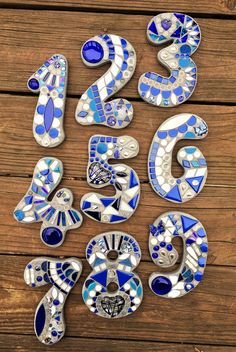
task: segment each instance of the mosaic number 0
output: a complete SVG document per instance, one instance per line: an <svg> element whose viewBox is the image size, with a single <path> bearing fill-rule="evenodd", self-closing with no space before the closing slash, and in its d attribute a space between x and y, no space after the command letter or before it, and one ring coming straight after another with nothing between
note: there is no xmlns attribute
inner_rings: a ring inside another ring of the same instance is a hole
<svg viewBox="0 0 236 352"><path fill-rule="evenodd" d="M67 297L73 287L80 277L82 270L82 265L81 261L75 258L68 258L64 260L43 257L41 258L37 258L31 261L25 268L24 277L25 281L29 286L36 287L40 287L50 283L52 286L39 303L35 313L34 326L36 335L39 341L47 345L51 345L59 341L63 336L65 332L64 309L64 305Z"/></svg>
<svg viewBox="0 0 236 352"><path fill-rule="evenodd" d="M138 308L142 301L143 293L142 283L138 275L133 272L140 262L141 256L141 251L139 245L133 237L125 233L116 231L104 233L94 237L89 243L86 250L86 257L93 270L91 274L86 279L83 287L82 294L85 303L92 312L100 316L107 318L118 318L123 317L132 313ZM110 259L108 254L113 251L116 255L116 258ZM111 291L110 286L115 284L116 288Z"/></svg>
<svg viewBox="0 0 236 352"><path fill-rule="evenodd" d="M63 55L55 54L50 58L29 78L27 85L30 90L35 93L39 93L39 96L34 115L33 130L33 134L38 144L45 147L55 147L63 142L65 136L63 126L63 121L67 86L68 64L66 59Z"/></svg>
<svg viewBox="0 0 236 352"><path fill-rule="evenodd" d="M116 93L126 85L131 78L135 70L136 64L136 54L132 45L126 40L116 35L108 34L103 34L90 39L82 46L81 54L83 61L88 67L96 67L108 62L112 63L108 71L100 78L92 84L82 96L78 103L76 110L75 117L80 124L85 125L99 124L118 129L126 127L131 121L133 117L133 107L131 103L125 99L115 99L109 102L106 102L109 97Z"/></svg>
<svg viewBox="0 0 236 352"><path fill-rule="evenodd" d="M149 249L152 260L157 265L163 268L168 268L174 265L177 261L178 257L178 253L171 243L175 237L180 237L183 242L183 248L184 252L182 261L178 269L170 273L160 273L156 272L151 274L149 280L149 285L152 291L157 295L169 298L174 298L183 296L196 287L203 278L207 257L208 247L207 236L203 226L199 220L188 214L180 212L170 212L163 214L155 220L154 224L150 226Z"/></svg>
<svg viewBox="0 0 236 352"><path fill-rule="evenodd" d="M87 170L87 180L88 184L95 188L102 188L109 185L115 186L116 194L112 197L106 197L98 193L88 193L83 196L81 200L81 210L88 216L94 220L106 223L117 223L125 221L133 215L138 205L140 194L140 184L138 176L132 168L124 164L109 164L107 160L112 159L117 160L131 158L137 155L139 151L139 146L137 141L133 138L129 136L125 136L115 137L99 135L95 135L90 138L89 145L89 160Z"/></svg>
<svg viewBox="0 0 236 352"><path fill-rule="evenodd" d="M81 214L76 210L72 208L73 198L72 192L69 189L63 188L57 191L52 200L50 201L46 200L60 182L63 174L63 166L61 160L51 157L46 157L39 160L35 167L31 184L27 192L14 210L14 216L17 221L25 223L43 222L41 227L40 234L42 240L46 245L56 247L63 243L67 230L74 229L80 227L83 219Z"/></svg>
<svg viewBox="0 0 236 352"><path fill-rule="evenodd" d="M156 16L148 23L147 36L150 42L155 45L162 44L166 42L173 41L173 43L166 48L162 49L158 54L158 60L166 67L170 70L171 75L167 78L153 72L147 72L142 75L139 80L138 87L139 93L143 100L153 105L164 107L172 107L184 103L192 94L195 88L197 81L197 66L190 57L197 49L201 40L201 34L200 29L196 21L189 16L179 13L163 13Z"/></svg>

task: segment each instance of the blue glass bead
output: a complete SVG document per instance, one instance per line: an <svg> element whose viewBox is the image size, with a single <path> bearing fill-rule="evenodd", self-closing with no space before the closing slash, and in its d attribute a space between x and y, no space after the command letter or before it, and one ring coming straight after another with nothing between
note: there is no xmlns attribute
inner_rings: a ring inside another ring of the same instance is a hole
<svg viewBox="0 0 236 352"><path fill-rule="evenodd" d="M167 278L163 276L158 276L152 281L151 286L152 290L158 295L164 295L170 292L172 288L172 286L171 281Z"/></svg>
<svg viewBox="0 0 236 352"><path fill-rule="evenodd" d="M28 87L33 90L37 90L39 87L39 83L37 79L33 78L31 78L28 82Z"/></svg>
<svg viewBox="0 0 236 352"><path fill-rule="evenodd" d="M63 236L61 230L57 228L53 227L47 227L49 228L45 228L42 233L42 239L46 244L51 245L58 245L62 240Z"/></svg>
<svg viewBox="0 0 236 352"><path fill-rule="evenodd" d="M104 55L104 51L100 43L92 40L87 42L86 42L82 49L82 53L83 57L87 62L92 63L97 63L101 61Z"/></svg>
<svg viewBox="0 0 236 352"><path fill-rule="evenodd" d="M157 253L153 253L152 256L153 259L157 259L158 258L158 254Z"/></svg>

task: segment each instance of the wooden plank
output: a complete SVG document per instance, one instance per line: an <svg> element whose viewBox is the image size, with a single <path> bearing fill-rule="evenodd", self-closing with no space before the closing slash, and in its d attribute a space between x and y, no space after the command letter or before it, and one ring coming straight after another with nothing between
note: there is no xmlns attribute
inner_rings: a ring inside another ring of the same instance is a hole
<svg viewBox="0 0 236 352"><path fill-rule="evenodd" d="M26 83L30 75L53 53L60 52L68 58L70 67L68 94L80 95L93 81L104 73L107 68L103 67L94 70L86 68L82 63L80 56L80 49L83 43L94 35L105 32L111 32L123 36L133 44L137 52L138 64L134 77L126 87L119 94L124 97L138 97L137 88L138 79L143 72L152 70L167 76L166 70L156 60L158 48L148 44L146 37L146 27L151 16L138 15L134 16L128 14L92 13L79 12L16 10L2 9L0 13L1 29L0 37L1 47L1 53L4 63L0 68L1 80L1 91L8 91L27 92ZM236 74L236 28L234 20L202 19L197 19L201 28L203 37L202 44L193 57L199 69L199 76L197 88L189 101L236 102L236 92L235 88ZM50 35L48 26L49 22L56 30L55 35Z"/></svg>
<svg viewBox="0 0 236 352"><path fill-rule="evenodd" d="M235 348L228 346L219 346L201 345L177 343L165 343L153 342L120 340L104 339L94 339L70 337L65 336L58 344L47 347L37 341L36 337L27 335L0 334L0 350L5 352L16 351L25 352L46 352L48 351L57 352L60 347L60 351L73 352L121 352L125 351L134 352L178 352L235 352Z"/></svg>
<svg viewBox="0 0 236 352"><path fill-rule="evenodd" d="M176 11L186 13L186 12L191 13L208 14L212 15L217 14L233 15L236 14L235 1L229 0L208 0L210 1L199 0L196 2L190 2L187 0L167 0L164 2L158 2L154 0L136 0L131 3L125 0L99 0L94 1L90 0L66 0L68 1L60 0L51 0L50 2L43 0L1 0L0 3L3 6L13 6L29 8L29 7L38 8L46 8L75 9L79 10L84 9L88 9L92 11L101 10L110 11L110 12L114 11L124 12L129 11L133 13L144 13L167 12Z"/></svg>
<svg viewBox="0 0 236 352"><path fill-rule="evenodd" d="M28 188L31 179L16 177L0 177L0 197L1 201L0 210L0 236L5 239L1 244L1 253L13 253L42 255L40 254L51 255L50 254L85 257L85 249L88 242L91 237L102 232L111 231L115 227L108 224L102 224L94 221L84 216L84 222L81 228L70 231L64 244L55 250L44 245L41 241L39 236L40 224L31 224L27 225L21 224L14 220L12 212L19 201L23 196ZM236 222L235 218L236 198L236 188L230 190L230 198L228 195L229 190L222 188L218 188L217 193L214 187L205 187L204 191L190 203L185 203L181 206L181 210L197 217L204 225L208 234L209 246L209 252L208 263L216 265L226 265L231 266L236 265L236 253L235 232ZM164 212L176 210L180 210L179 205L170 204L156 195L151 189L148 184L143 184L142 189L141 200L135 215L126 222L120 224L116 224L115 229L129 233L135 236L141 246L142 252L142 259L151 261L148 250L148 240L149 232L148 225L153 223L154 219ZM64 180L61 185L68 187L72 190L75 197L74 207L79 209L79 202L82 195L91 190L86 184L86 181L76 180ZM180 250L179 246L176 247Z"/></svg>
<svg viewBox="0 0 236 352"><path fill-rule="evenodd" d="M77 99L70 97L67 101L65 120L66 141L58 147L50 150L43 148L37 144L33 137L32 130L32 123L37 97L31 97L8 95L0 95L1 126L0 131L1 146L0 151L0 170L1 174L24 175L31 175L36 162L42 157L50 154L61 159L64 163L65 177L85 179L88 156L87 148L90 136L97 133L108 135L120 136L125 134L130 135L137 139L140 145L140 154L135 158L129 159L125 162L135 169L143 183L148 181L147 170L147 157L152 139L156 130L163 121L173 115L184 112L195 113L205 119L209 128L209 135L203 140L194 141L188 140L181 141L176 148L176 152L185 145L196 145L204 154L208 162L209 173L207 185L236 186L235 176L236 172L236 156L235 121L236 107L230 106L216 106L184 104L177 108L168 110L160 108L156 108L144 103L134 102L135 115L132 123L124 130L112 130L108 128L95 126L81 126L75 120L74 115ZM174 159L173 166L173 175L181 175L181 170Z"/></svg>
<svg viewBox="0 0 236 352"><path fill-rule="evenodd" d="M142 305L133 315L122 319L122 325L120 319L114 320L103 319L91 314L82 301L81 292L82 285L90 270L88 263L83 261L84 271L80 280L68 298L65 314L67 325L67 336L112 339L114 335L117 339L147 340L165 342L187 342L192 343L229 345L236 346L236 316L235 312L236 294L234 280L236 273L236 268L216 267L208 266L206 270L204 280L194 291L180 299L165 299L152 295L147 286L148 276L155 270L153 264L142 262L136 270L142 280L144 287L144 297ZM35 309L39 301L48 288L44 287L38 288L31 288L26 286L23 280L23 272L25 265L33 258L18 256L0 256L0 263L1 267L0 280L2 286L1 295L1 310L0 329L1 333L33 334L33 318Z"/></svg>

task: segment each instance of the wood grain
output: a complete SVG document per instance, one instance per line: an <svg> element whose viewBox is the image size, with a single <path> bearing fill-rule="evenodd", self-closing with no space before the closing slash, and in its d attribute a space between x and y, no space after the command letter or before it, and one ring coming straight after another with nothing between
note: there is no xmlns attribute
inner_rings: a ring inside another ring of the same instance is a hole
<svg viewBox="0 0 236 352"><path fill-rule="evenodd" d="M208 14L213 15L215 14L236 15L236 5L234 0L200 0L193 2L186 0L167 0L163 2L152 0L137 0L133 1L119 0L98 0L94 1L90 0L52 0L48 1L42 0L28 0L27 2L24 0L1 0L0 3L3 6L21 6L25 8L55 8L75 9L79 10L84 9L88 9L94 11L103 10L112 12L113 11L125 12L129 11L133 13L143 13L168 12L174 11L201 14Z"/></svg>
<svg viewBox="0 0 236 352"><path fill-rule="evenodd" d="M41 11L4 9L0 13L1 30L0 34L1 50L1 59L4 64L0 66L1 81L0 90L5 91L27 92L26 82L32 73L49 57L54 53L59 52L65 55L69 61L69 84L68 93L78 96L83 93L92 82L103 74L109 66L93 69L89 69L83 65L80 55L80 50L83 43L91 37L100 33L108 32L123 36L132 43L137 52L138 65L133 78L129 83L118 95L125 97L138 97L137 88L138 79L142 73L152 70L167 76L166 70L157 62L156 56L159 48L153 46L147 43L146 34L146 27L151 16L138 15L101 13L102 14L80 12L39 10ZM189 101L226 102L236 103L236 92L235 88L236 76L236 28L234 20L204 19L196 18L202 30L202 43L193 58L197 65L199 74L197 88ZM52 28L56 28L55 34L49 35L49 23Z"/></svg>

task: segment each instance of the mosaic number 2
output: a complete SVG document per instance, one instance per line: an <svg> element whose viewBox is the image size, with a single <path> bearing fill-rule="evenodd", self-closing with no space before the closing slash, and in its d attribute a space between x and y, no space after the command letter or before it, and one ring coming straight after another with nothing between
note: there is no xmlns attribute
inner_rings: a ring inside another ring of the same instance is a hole
<svg viewBox="0 0 236 352"><path fill-rule="evenodd" d="M135 239L126 233L116 231L101 234L93 238L89 243L86 250L86 257L93 270L91 274L86 278L82 291L82 295L85 303L91 312L106 318L118 318L123 317L132 313L138 308L142 301L143 293L142 283L138 275L133 272L140 262L141 256L141 251L139 246ZM116 253L116 258L110 259L108 254L112 252ZM111 289L113 285L113 291Z"/></svg>
<svg viewBox="0 0 236 352"><path fill-rule="evenodd" d="M67 230L80 227L82 223L82 215L76 210L72 208L73 196L70 190L65 188L58 190L51 201L46 200L60 182L63 174L63 166L61 160L51 157L46 157L39 160L35 167L31 184L27 192L14 210L14 216L17 221L25 223L43 222L41 227L40 234L42 240L46 245L56 247L63 243Z"/></svg>
<svg viewBox="0 0 236 352"><path fill-rule="evenodd" d="M184 103L192 94L195 88L197 81L197 66L190 57L197 49L201 40L200 28L194 19L187 15L179 13L163 13L156 16L148 23L147 36L150 42L155 45L162 44L166 42L173 41L173 43L166 48L162 49L158 54L158 60L166 67L170 70L170 76L167 78L153 72L147 72L142 75L139 80L138 87L139 93L143 100L153 105L164 107L172 107Z"/></svg>
<svg viewBox="0 0 236 352"><path fill-rule="evenodd" d="M118 129L126 127L131 121L133 117L133 107L131 103L125 99L115 99L109 102L106 102L108 98L122 89L128 82L131 78L135 70L136 64L136 54L132 45L125 39L116 35L108 34L103 34L90 39L82 46L81 54L84 64L90 67L96 67L108 62L112 63L108 71L100 78L92 84L82 96L78 103L75 115L76 119L80 124L85 125L99 124Z"/></svg>
<svg viewBox="0 0 236 352"><path fill-rule="evenodd" d="M81 209L85 214L94 220L106 223L117 223L125 221L133 215L138 205L140 194L140 186L139 179L135 171L130 167L124 164L109 164L108 159L124 159L131 158L137 155L139 151L139 146L137 141L133 138L129 136L112 137L110 136L95 135L90 138L89 145L89 160L87 170L87 180L88 184L95 188L102 188L109 185L115 186L116 194L112 197L106 197L98 193L88 193L83 196L81 200Z"/></svg>
<svg viewBox="0 0 236 352"><path fill-rule="evenodd" d="M184 113L172 117L166 120L159 128L155 134L150 149L148 159L148 169L150 182L154 191L159 195L167 200L177 203L185 202L190 200L200 192L204 186L207 176L207 163L202 153L197 147L191 146L181 148L176 155L179 163L184 169L184 175L179 178L174 178L171 173L172 155L173 150L177 142L182 139L202 139L207 135L208 129L204 120L196 115Z"/></svg>
<svg viewBox="0 0 236 352"><path fill-rule="evenodd" d="M33 259L26 267L24 274L24 278L27 285L34 287L40 287L50 283L52 286L39 303L35 313L34 325L35 329L35 333L39 341L47 345L51 345L59 341L63 336L65 332L64 309L64 305L67 297L73 287L80 277L82 270L82 265L81 261L75 258L68 258L63 260L44 257Z"/></svg>
<svg viewBox="0 0 236 352"><path fill-rule="evenodd" d="M39 93L39 96L34 115L33 130L33 134L38 144L45 147L55 147L63 142L65 136L63 126L63 121L65 104L67 83L68 67L67 60L63 55L55 54L42 65L29 79L27 85L30 90L35 93Z"/></svg>
<svg viewBox="0 0 236 352"><path fill-rule="evenodd" d="M183 258L179 268L175 271L170 273L160 273L156 272L151 274L149 280L149 285L152 291L157 295L169 298L174 298L183 296L196 287L202 279L206 263L208 249L207 236L203 226L199 220L188 214L180 212L171 212L163 214L155 220L154 224L150 226L149 249L152 260L157 265L163 268L168 268L174 265L177 261L178 257L178 253L171 243L175 237L181 237L183 242Z"/></svg>

